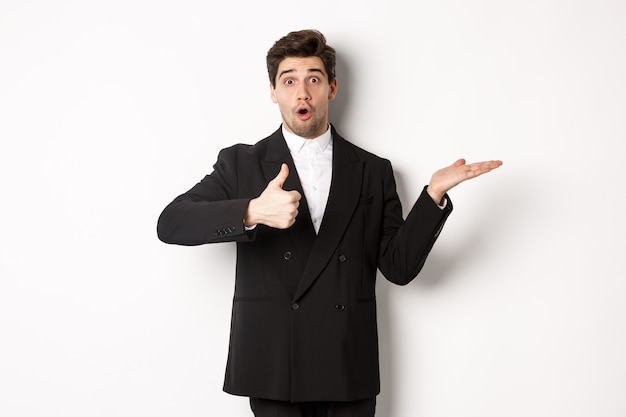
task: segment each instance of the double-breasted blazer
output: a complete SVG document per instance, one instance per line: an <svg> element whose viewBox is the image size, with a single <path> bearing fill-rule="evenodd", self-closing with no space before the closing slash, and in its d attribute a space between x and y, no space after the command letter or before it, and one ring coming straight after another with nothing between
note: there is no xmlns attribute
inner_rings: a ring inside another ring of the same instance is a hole
<svg viewBox="0 0 626 417"><path fill-rule="evenodd" d="M174 199L160 215L157 228L159 238L166 243L190 245L230 241L237 242L236 276L232 312L230 342L223 390L231 394L287 401L346 401L375 397L380 391L375 286L377 269L390 281L400 285L409 283L420 271L453 205L449 201L444 209L436 205L424 190L404 221L390 162L349 143L332 128L333 141L332 183L320 231L316 235L295 166L280 129L254 145L238 144L220 151L214 170L190 190ZM250 199L257 197L278 173L283 162L288 164L290 173L283 186L284 190L297 190L303 195L295 225L283 230L259 225L252 230L244 230L243 219Z"/></svg>

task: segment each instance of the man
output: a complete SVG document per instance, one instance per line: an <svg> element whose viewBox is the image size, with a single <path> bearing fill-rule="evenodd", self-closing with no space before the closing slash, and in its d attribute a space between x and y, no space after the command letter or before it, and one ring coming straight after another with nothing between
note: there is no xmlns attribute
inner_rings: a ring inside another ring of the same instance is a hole
<svg viewBox="0 0 626 417"><path fill-rule="evenodd" d="M373 417L379 382L375 287L377 268L391 282L404 286L418 274L453 206L445 193L464 180L473 178L500 166L500 160L467 165L463 159L436 172L404 221L390 162L358 148L341 137L328 120L328 105L337 93L338 83L335 77L335 52L318 31L308 30L290 33L276 42L267 54L271 98L279 107L283 123L275 133L253 145L235 145L221 151L212 173L165 208L158 221L158 236L164 242L185 245L237 241L237 264L230 341L224 388L228 393L250 397L251 407L256 417L329 416Z"/></svg>

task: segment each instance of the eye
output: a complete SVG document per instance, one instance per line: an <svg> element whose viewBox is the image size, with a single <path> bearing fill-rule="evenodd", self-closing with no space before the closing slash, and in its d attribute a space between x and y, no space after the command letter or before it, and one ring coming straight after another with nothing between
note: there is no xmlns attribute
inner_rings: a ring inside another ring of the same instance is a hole
<svg viewBox="0 0 626 417"><path fill-rule="evenodd" d="M319 78L315 77L312 77L310 80L311 83L315 83L319 82Z"/></svg>
<svg viewBox="0 0 626 417"><path fill-rule="evenodd" d="M285 85L291 85L295 82L291 79L286 79L284 82Z"/></svg>

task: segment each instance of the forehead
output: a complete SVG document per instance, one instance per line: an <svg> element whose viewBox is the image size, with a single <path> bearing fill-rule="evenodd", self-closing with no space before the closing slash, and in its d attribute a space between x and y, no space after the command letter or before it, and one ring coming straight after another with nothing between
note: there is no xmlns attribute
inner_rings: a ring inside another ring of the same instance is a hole
<svg viewBox="0 0 626 417"><path fill-rule="evenodd" d="M284 74L317 72L326 75L326 73L323 62L319 57L285 57L280 63L278 67L277 75L279 79Z"/></svg>

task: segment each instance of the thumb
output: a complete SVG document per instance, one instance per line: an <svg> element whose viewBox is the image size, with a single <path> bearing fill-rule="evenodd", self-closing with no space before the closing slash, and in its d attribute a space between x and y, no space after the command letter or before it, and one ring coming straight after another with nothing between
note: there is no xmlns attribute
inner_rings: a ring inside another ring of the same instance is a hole
<svg viewBox="0 0 626 417"><path fill-rule="evenodd" d="M278 174L272 181L274 184L281 188L283 187L283 185L287 178L289 174L289 169L287 164L283 163L280 170Z"/></svg>
<svg viewBox="0 0 626 417"><path fill-rule="evenodd" d="M463 158L456 160L455 163L451 166L455 167L459 167L462 166L466 164L466 160Z"/></svg>

